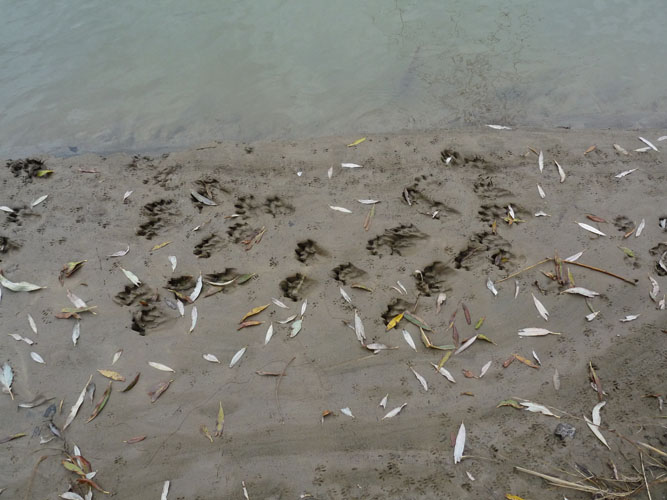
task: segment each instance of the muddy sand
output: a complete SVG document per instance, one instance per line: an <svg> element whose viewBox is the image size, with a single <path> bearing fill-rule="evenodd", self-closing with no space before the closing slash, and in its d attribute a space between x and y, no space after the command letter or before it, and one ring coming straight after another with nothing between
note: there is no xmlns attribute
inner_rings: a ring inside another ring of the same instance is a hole
<svg viewBox="0 0 667 500"><path fill-rule="evenodd" d="M481 129L370 137L355 147L346 146L360 137L336 137L298 142L241 144L212 143L193 150L154 156L94 155L14 161L2 169L1 214L1 268L6 279L48 287L27 293L2 289L1 363L8 362L13 374L12 393L0 393L0 438L27 434L0 445L1 498L55 498L71 487L83 497L88 490L61 462L78 447L97 475L92 480L117 498L160 498L165 481L170 481L169 499L244 498L244 484L249 499L342 498L505 498L506 493L527 499L591 499L592 493L557 488L514 467L522 467L600 489L634 491L637 498L666 498L665 457L667 434L661 403L665 390L667 316L660 308L667 282L660 260L667 249L665 153L660 131L524 131ZM412 314L422 319L431 343L449 350L480 334L471 345L443 363L455 384L434 369L448 351L427 348ZM73 308L68 289L95 310L80 313L80 335L75 346L72 337L77 320L56 318L63 308ZM127 379L113 382L109 399L96 418L86 423L110 383L96 370L113 370ZM91 376L96 389L92 401L87 394L74 421L63 431L68 414ZM609 449L593 434L584 420L602 400L600 431ZM555 255L563 260L583 251L575 264L547 262L500 283L505 276ZM355 309L364 328L366 344L379 343L396 348L373 353L356 338ZM454 443L462 422L467 430L462 462L454 465ZM521 328L543 328L559 334L525 338L517 335ZM563 439L553 433L560 422L577 428L573 438ZM67 263L86 260L81 268L59 282L60 271ZM246 320L263 323L238 329L247 311L268 304L268 308ZM600 293L589 299L562 291L575 286ZM301 312L307 300L300 328L278 322ZM527 402L547 406L556 417L526 410ZM201 273L204 285L193 305L187 302ZM170 386L152 403L148 392L171 380ZM222 436L215 436L220 404L225 411ZM646 145L637 136L648 138L660 151L635 152ZM387 322L408 310L396 327L386 332ZM45 402L33 408L17 407L40 396ZM540 316L533 295L549 313L548 322ZM135 287L121 269L134 273L142 283ZM589 224L607 236L595 235L575 223ZM147 362L163 363L175 372L159 371ZM232 368L229 362L242 347L248 348ZM141 376L132 390L121 392L140 371ZM602 268L627 281L576 264ZM213 203L208 206L191 195L193 190ZM183 318L177 309L177 295L185 301ZM381 418L404 403L402 411L392 418ZM661 289L652 301L652 276ZM623 237L644 220L642 232ZM544 171L538 169L538 151L543 151ZM414 339L415 350L408 345L403 329ZM129 246L126 256L106 257ZM270 324L275 332L266 346L265 339ZM486 285L494 280L497 297ZM198 320L190 333L195 306ZM563 183L554 160L563 167Z"/></svg>

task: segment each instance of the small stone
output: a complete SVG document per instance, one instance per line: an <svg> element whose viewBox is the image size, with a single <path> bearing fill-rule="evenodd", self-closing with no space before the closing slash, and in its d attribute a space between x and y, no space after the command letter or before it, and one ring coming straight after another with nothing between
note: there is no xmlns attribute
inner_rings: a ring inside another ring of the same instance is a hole
<svg viewBox="0 0 667 500"><path fill-rule="evenodd" d="M570 439L574 438L576 431L575 427L569 424L565 423L559 423L555 429L554 434L559 437L563 440Z"/></svg>

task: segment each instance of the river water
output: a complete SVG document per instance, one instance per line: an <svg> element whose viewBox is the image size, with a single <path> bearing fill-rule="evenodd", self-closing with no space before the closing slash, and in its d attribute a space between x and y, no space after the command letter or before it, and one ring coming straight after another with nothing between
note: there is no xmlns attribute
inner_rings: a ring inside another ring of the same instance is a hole
<svg viewBox="0 0 667 500"><path fill-rule="evenodd" d="M518 126L622 127L667 127L667 52L664 47L667 6L664 0L481 0L258 1L202 0L148 2L143 0L0 0L0 157L46 152L60 154L87 151L154 151L195 145L212 140L242 141L412 130L497 123Z"/></svg>

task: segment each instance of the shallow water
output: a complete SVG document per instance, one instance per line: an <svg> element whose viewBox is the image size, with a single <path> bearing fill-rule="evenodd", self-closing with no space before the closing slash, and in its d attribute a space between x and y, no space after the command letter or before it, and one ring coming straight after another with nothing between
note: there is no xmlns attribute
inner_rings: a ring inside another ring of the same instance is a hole
<svg viewBox="0 0 667 500"><path fill-rule="evenodd" d="M667 15L663 0L559 0L460 0L296 2L269 0L254 2L165 0L159 3L142 1L58 0L0 1L0 156L15 156L38 152L65 154L78 151L152 150L183 147L213 140L244 140L310 137L342 133L352 134L498 123L523 126L622 127L667 127L667 55L663 44Z"/></svg>

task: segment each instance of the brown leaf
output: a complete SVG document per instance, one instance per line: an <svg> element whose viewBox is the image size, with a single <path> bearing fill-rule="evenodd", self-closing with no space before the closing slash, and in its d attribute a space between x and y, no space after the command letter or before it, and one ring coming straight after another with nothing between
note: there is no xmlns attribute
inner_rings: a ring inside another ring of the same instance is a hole
<svg viewBox="0 0 667 500"><path fill-rule="evenodd" d="M452 323L452 336L454 343L454 345L458 348L460 344L460 340L458 331L456 327L455 323Z"/></svg>
<svg viewBox="0 0 667 500"><path fill-rule="evenodd" d="M591 214L587 214L586 217L590 220L599 223L605 223L608 222L604 219L595 215Z"/></svg>
<svg viewBox="0 0 667 500"><path fill-rule="evenodd" d="M95 407L93 412L87 421L87 423L91 421L98 416L109 400L112 388L112 381L109 381L109 385L105 391L102 398Z"/></svg>
<svg viewBox="0 0 667 500"><path fill-rule="evenodd" d="M530 367L535 369L539 369L539 366L534 364L531 360L524 357L518 354L514 354L514 358L515 358L522 363Z"/></svg>
<svg viewBox="0 0 667 500"><path fill-rule="evenodd" d="M462 303L462 308L464 312L466 321L468 325L471 325L471 318L469 310L465 303Z"/></svg>
<svg viewBox="0 0 667 500"><path fill-rule="evenodd" d="M592 145L584 152L584 156L585 155L589 153L590 153L596 149L596 145Z"/></svg>
<svg viewBox="0 0 667 500"><path fill-rule="evenodd" d="M137 436L124 441L124 443L129 444L134 444L142 441L146 439L146 436Z"/></svg>
<svg viewBox="0 0 667 500"><path fill-rule="evenodd" d="M127 392L129 391L135 386L139 379L141 374L142 373L138 372L132 381L123 389L119 392Z"/></svg>
<svg viewBox="0 0 667 500"><path fill-rule="evenodd" d="M465 377L468 378L478 378L475 374L468 370L464 369L462 371Z"/></svg>
<svg viewBox="0 0 667 500"><path fill-rule="evenodd" d="M264 323L264 321L254 321L250 320L252 321L246 321L241 323L237 329L237 331L247 327L250 327L260 325Z"/></svg>
<svg viewBox="0 0 667 500"><path fill-rule="evenodd" d="M592 362L589 362L589 372L590 378L593 383L598 394L599 401L603 400L604 393L601 382L596 372L592 365Z"/></svg>
<svg viewBox="0 0 667 500"><path fill-rule="evenodd" d="M508 366L512 364L516 357L512 356L511 357L504 361L502 365L504 367L502 368L507 368Z"/></svg>
<svg viewBox="0 0 667 500"><path fill-rule="evenodd" d="M150 397L152 403L156 402L159 397L167 390L173 380L160 382L151 388L148 394Z"/></svg>
<svg viewBox="0 0 667 500"><path fill-rule="evenodd" d="M103 489L97 484L93 481L89 479L85 478L79 478L78 480L77 478L77 483L82 484L86 484L91 487L105 494L111 494L110 492Z"/></svg>

